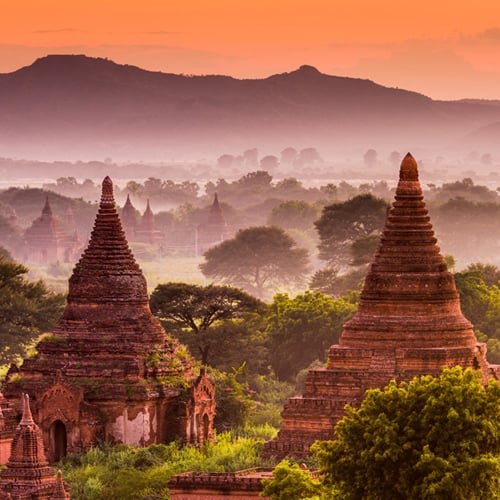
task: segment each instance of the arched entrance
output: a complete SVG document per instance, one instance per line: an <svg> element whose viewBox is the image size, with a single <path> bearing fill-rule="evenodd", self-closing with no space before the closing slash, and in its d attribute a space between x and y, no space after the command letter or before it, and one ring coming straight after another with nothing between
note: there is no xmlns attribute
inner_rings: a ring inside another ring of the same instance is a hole
<svg viewBox="0 0 500 500"><path fill-rule="evenodd" d="M203 443L207 443L209 438L209 418L207 414L205 413L203 417Z"/></svg>
<svg viewBox="0 0 500 500"><path fill-rule="evenodd" d="M62 458L66 456L67 452L67 438L66 427L64 423L60 420L56 420L51 427L51 431L53 455L54 462L58 461Z"/></svg>

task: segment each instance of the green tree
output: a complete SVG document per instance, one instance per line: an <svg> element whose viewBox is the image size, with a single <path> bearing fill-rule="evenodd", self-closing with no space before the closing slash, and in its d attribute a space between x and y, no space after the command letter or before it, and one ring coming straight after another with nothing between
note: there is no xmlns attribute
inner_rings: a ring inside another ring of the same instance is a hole
<svg viewBox="0 0 500 500"><path fill-rule="evenodd" d="M205 254L205 262L199 266L205 276L239 287L261 298L269 291L281 285L293 283L299 285L303 283L309 270L308 261L308 254L305 249L297 248L293 239L285 233L283 229L273 226L269 227L261 226L239 230L235 237L209 249Z"/></svg>
<svg viewBox="0 0 500 500"><path fill-rule="evenodd" d="M496 277L497 267L477 263L471 265L465 270L455 274L455 282L460 296L462 313L473 323L476 336L479 341L486 343L488 360L493 363L500 363L500 287L495 284L488 285L483 277L484 275L490 284L497 282Z"/></svg>
<svg viewBox="0 0 500 500"><path fill-rule="evenodd" d="M0 259L0 364L3 365L17 360L26 354L26 350L36 339L40 334L51 330L62 313L65 302L64 296L50 292L42 281L32 282L26 279L27 268L9 259L8 254L1 252Z"/></svg>
<svg viewBox="0 0 500 500"><path fill-rule="evenodd" d="M319 292L312 293L308 291L292 299L286 294L279 294L275 296L268 315L266 319L271 365L280 380L293 381L299 371L317 359L325 361L328 348L333 344L337 343L342 331L343 324L353 316L357 306L345 299L336 300Z"/></svg>
<svg viewBox="0 0 500 500"><path fill-rule="evenodd" d="M321 488L320 483L316 480L312 479L309 469L303 469L297 464L291 464L288 460L284 460L277 465L272 473L274 479L266 479L262 480L263 487L262 496L268 497L272 500L298 500L308 498L319 493Z"/></svg>
<svg viewBox="0 0 500 500"><path fill-rule="evenodd" d="M403 500L440 499L466 500L500 498L500 387L497 381L492 381L485 387L478 372L456 368L445 369L440 377L425 376L398 385L393 381L383 390L369 390L359 409L347 408L347 415L335 427L336 441L316 442L312 449L319 459L321 477L326 486L338 488L342 499L399 499Z"/></svg>
<svg viewBox="0 0 500 500"><path fill-rule="evenodd" d="M367 271L366 266L362 266L351 270L341 275L336 268L330 267L316 271L310 280L309 287L311 290L324 293L333 297L338 298L351 292L356 292L361 290Z"/></svg>
<svg viewBox="0 0 500 500"><path fill-rule="evenodd" d="M330 266L345 266L350 264L353 256L352 245L356 240L378 235L382 229L386 218L387 206L385 201L374 197L370 194L363 194L341 203L337 203L324 207L321 217L315 224L320 239L319 250L319 257L328 262Z"/></svg>
<svg viewBox="0 0 500 500"><path fill-rule="evenodd" d="M313 229L313 223L319 216L319 209L316 207L304 201L294 200L287 200L274 207L268 217L267 224L279 226L285 229L297 229L301 231L307 231Z"/></svg>
<svg viewBox="0 0 500 500"><path fill-rule="evenodd" d="M256 311L264 307L263 303L240 289L227 286L211 285L204 287L191 284L170 282L165 284L159 284L152 293L150 303L152 311L162 322L167 329L176 328L187 330L197 336L197 344L203 364L207 364L212 343L217 341L217 336L209 336L208 331L215 325L225 321L242 317L247 313Z"/></svg>

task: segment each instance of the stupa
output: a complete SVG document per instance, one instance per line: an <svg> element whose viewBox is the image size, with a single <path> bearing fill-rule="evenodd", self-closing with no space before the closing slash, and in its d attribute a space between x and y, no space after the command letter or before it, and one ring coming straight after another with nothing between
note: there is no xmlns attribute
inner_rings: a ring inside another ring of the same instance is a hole
<svg viewBox="0 0 500 500"><path fill-rule="evenodd" d="M214 245L218 244L231 237L231 233L218 200L218 194L215 192L213 202L210 208L208 216L205 222L198 225L198 244L200 253L203 253Z"/></svg>
<svg viewBox="0 0 500 500"><path fill-rule="evenodd" d="M28 395L22 395L23 411L22 418L18 426L12 443L10 457L6 467L0 474L0 498L10 498L14 500L36 500L69 499L70 497L60 475L55 476L55 470L49 465L45 455L41 431L34 421L30 409L30 404Z"/></svg>
<svg viewBox="0 0 500 500"><path fill-rule="evenodd" d="M76 266L70 279L67 303L63 316L52 333L36 346L37 355L24 361L17 374L7 374L7 381L3 388L4 396L14 404L26 391L33 400L33 412L41 429L49 460L55 462L67 453L87 450L98 440L143 445L164 442L177 438L185 442L198 444L212 437L215 408L214 389L204 371L194 376L194 362L184 347L168 335L150 311L145 279L129 248L116 210L111 179L107 177L103 181L100 205L88 246Z"/></svg>
<svg viewBox="0 0 500 500"><path fill-rule="evenodd" d="M24 240L23 259L28 261L44 263L59 261L64 262L70 262L77 256L77 252L81 249L81 244L76 231L76 225L73 217L71 227L73 234L66 232L60 223L54 216L48 194L41 214L24 233Z"/></svg>
<svg viewBox="0 0 500 500"><path fill-rule="evenodd" d="M135 230L138 224L136 210L132 204L129 193L127 194L127 198L125 203L122 209L121 215L121 219L123 227L125 231L126 235L128 241L133 241Z"/></svg>
<svg viewBox="0 0 500 500"><path fill-rule="evenodd" d="M326 366L309 371L303 395L289 398L282 413L282 426L277 438L265 444L264 456L305 456L314 441L332 439L334 425L343 417L345 404L359 405L367 389L384 387L390 380L407 381L416 376L427 374L438 376L444 367L459 365L480 370L485 382L491 377L498 377L498 367L487 365L485 344L477 342L471 324L462 314L453 275L449 272L437 245L419 181L417 163L408 153L402 162L395 199L389 212L379 245L365 280L357 314L345 324L338 345L331 345Z"/></svg>

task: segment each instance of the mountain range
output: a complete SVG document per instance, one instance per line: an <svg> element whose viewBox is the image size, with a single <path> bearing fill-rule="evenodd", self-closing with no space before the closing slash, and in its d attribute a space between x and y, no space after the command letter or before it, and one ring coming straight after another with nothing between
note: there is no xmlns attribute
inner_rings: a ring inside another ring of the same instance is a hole
<svg viewBox="0 0 500 500"><path fill-rule="evenodd" d="M473 99L458 101L437 101L416 92L382 86L368 80L327 75L310 66L262 79L239 79L218 75L196 76L147 71L133 66L117 64L109 60L78 55L50 55L12 73L0 74L0 157L55 159L85 159L98 158L160 160L187 158L216 157L223 153L238 153L253 147L276 154L286 147L315 147L327 156L372 148L383 148L401 150L419 149L440 152L451 149L466 150L476 149L491 153L500 152L500 102Z"/></svg>

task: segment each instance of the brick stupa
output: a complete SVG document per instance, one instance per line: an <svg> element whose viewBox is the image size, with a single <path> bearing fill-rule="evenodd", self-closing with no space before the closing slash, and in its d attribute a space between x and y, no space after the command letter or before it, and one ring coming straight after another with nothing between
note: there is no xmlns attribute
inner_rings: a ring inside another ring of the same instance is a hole
<svg viewBox="0 0 500 500"><path fill-rule="evenodd" d="M55 470L49 465L45 455L42 434L32 417L28 395L22 395L23 411L22 418L17 428L11 447L11 453L6 468L0 474L0 497L15 500L38 500L69 499L70 497L59 473L57 478L55 474Z"/></svg>
<svg viewBox="0 0 500 500"><path fill-rule="evenodd" d="M129 248L116 211L111 180L107 176L103 182L102 197L89 244L76 266L69 281L69 290L66 309L54 332L37 345L37 356L23 361L18 373L10 375L4 387L4 396L14 404L23 391L29 393L33 401L33 412L41 428L50 461L56 461L67 453L87 450L98 440L144 445L169 441L175 438L197 445L212 436L215 410L214 389L204 372L198 377L193 377L193 362L183 346L167 335L159 322L150 311L145 279Z"/></svg>
<svg viewBox="0 0 500 500"><path fill-rule="evenodd" d="M217 193L215 193L213 202L210 208L208 216L205 222L198 225L198 240L199 250L202 254L211 247L220 243L231 237L231 232L223 213L221 206L220 206Z"/></svg>
<svg viewBox="0 0 500 500"><path fill-rule="evenodd" d="M452 274L448 270L436 242L420 186L416 161L409 153L402 161L395 199L388 215L380 243L366 278L357 313L345 325L338 345L330 346L327 367L312 370L308 373L304 395L288 399L282 413L282 426L277 439L266 443L264 456L305 456L314 441L333 439L333 426L343 417L345 404L359 405L367 389L384 387L390 380L407 381L416 376L427 374L438 376L443 368L459 365L480 370L485 381L490 377L498 377L498 368L487 365L485 345L477 342L471 324L461 313L459 297Z"/></svg>

